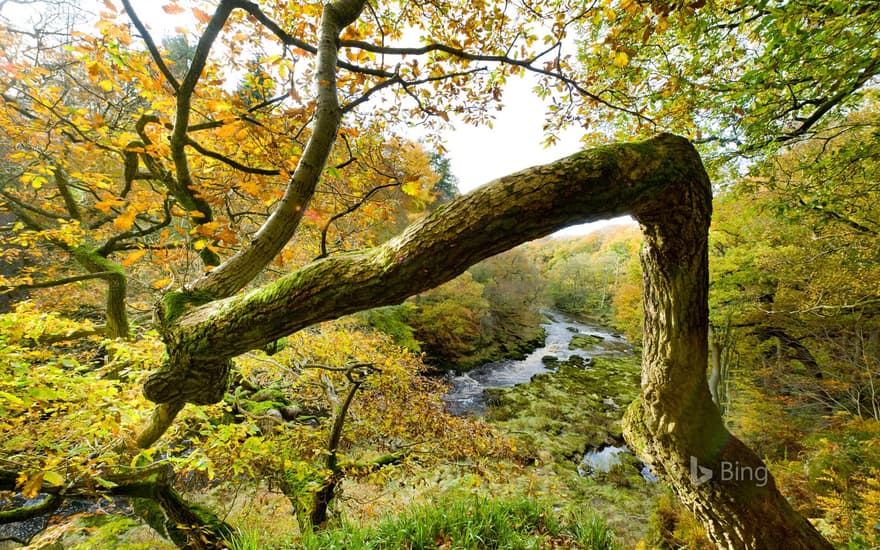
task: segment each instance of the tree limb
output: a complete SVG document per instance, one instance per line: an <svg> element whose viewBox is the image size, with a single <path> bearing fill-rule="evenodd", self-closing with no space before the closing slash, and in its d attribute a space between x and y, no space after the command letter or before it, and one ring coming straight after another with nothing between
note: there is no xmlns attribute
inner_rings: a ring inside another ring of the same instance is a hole
<svg viewBox="0 0 880 550"><path fill-rule="evenodd" d="M197 293L179 292L166 295L163 308L157 313L170 358L145 384L145 396L157 403L188 401L202 403L223 397L228 359L311 325L364 309L399 303L405 298L448 281L474 263L529 240L539 238L571 224L610 218L638 209L668 187L670 177L686 178L684 166L701 166L696 150L683 138L663 134L647 142L613 145L585 151L555 162L507 176L445 204L403 232L400 236L372 250L320 259L271 284L242 295L214 301Z"/></svg>
<svg viewBox="0 0 880 550"><path fill-rule="evenodd" d="M321 234L321 253L318 259L328 256L327 245L326 247L327 236L330 226L337 220L352 213L365 204L374 194L383 189L391 188L399 186L399 181L377 186L373 188L356 202L343 211L333 215L327 222L322 229Z"/></svg>
<svg viewBox="0 0 880 550"><path fill-rule="evenodd" d="M317 97L314 122L311 134L286 189L284 197L254 237L250 244L188 287L191 291L216 297L230 296L252 281L286 244L296 231L319 181L336 138L341 117L335 72L338 55L337 40L343 28L356 18L367 0L337 0L325 5L322 17L315 78Z"/></svg>
<svg viewBox="0 0 880 550"><path fill-rule="evenodd" d="M180 89L180 84L167 66L149 32L136 13L130 3L130 0L121 0L124 8L127 14L138 31L159 70L166 79L176 93Z"/></svg>
<svg viewBox="0 0 880 550"><path fill-rule="evenodd" d="M117 276L117 273L110 271L103 271L101 272L91 273L77 276L73 276L49 281L43 281L35 283L31 283L4 287L0 287L0 292L15 289L30 289L49 288L97 278L106 279Z"/></svg>
<svg viewBox="0 0 880 550"><path fill-rule="evenodd" d="M271 176L276 176L281 174L281 170L250 167L240 163L237 161L219 153L210 150L202 146L197 142L187 136L186 144L191 147L204 156L217 160L239 171L251 174Z"/></svg>

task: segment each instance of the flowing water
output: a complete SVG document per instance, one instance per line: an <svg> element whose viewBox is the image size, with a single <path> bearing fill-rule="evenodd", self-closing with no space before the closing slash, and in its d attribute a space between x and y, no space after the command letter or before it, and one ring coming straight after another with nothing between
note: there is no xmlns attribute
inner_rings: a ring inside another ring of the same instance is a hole
<svg viewBox="0 0 880 550"><path fill-rule="evenodd" d="M546 333L545 344L521 360L503 360L487 363L462 375L448 377L451 388L444 398L447 409L453 414L485 414L485 403L483 399L483 390L490 387L508 387L527 382L536 374L551 371L545 358L549 356L555 357L559 361L565 361L576 355L582 358L588 363L593 357L606 356L620 356L633 353L632 346L620 335L604 329L573 320L560 313L544 311L548 321L542 325ZM586 337L595 342L589 349L568 348L574 336Z"/></svg>

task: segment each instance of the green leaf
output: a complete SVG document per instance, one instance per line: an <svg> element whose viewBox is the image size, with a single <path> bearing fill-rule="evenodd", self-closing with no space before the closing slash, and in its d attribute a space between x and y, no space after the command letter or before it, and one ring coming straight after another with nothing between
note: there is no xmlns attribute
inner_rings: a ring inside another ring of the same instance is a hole
<svg viewBox="0 0 880 550"><path fill-rule="evenodd" d="M43 474L43 481L55 486L60 486L64 484L65 478L62 474L54 471L48 471Z"/></svg>
<svg viewBox="0 0 880 550"><path fill-rule="evenodd" d="M23 405L26 403L18 397L12 394L5 392L0 391L0 398L1 398L13 404L18 405Z"/></svg>
<svg viewBox="0 0 880 550"><path fill-rule="evenodd" d="M94 480L99 485L104 488L111 489L118 486L116 483L99 477L95 477Z"/></svg>

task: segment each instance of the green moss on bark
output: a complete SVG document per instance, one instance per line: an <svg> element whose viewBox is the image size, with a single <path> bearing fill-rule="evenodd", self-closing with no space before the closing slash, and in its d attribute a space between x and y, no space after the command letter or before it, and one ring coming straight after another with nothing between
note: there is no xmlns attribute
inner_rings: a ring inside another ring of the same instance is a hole
<svg viewBox="0 0 880 550"><path fill-rule="evenodd" d="M162 296L161 301L162 323L166 326L170 326L186 312L189 308L203 305L212 301L212 297L203 293L183 291L173 291L167 293Z"/></svg>

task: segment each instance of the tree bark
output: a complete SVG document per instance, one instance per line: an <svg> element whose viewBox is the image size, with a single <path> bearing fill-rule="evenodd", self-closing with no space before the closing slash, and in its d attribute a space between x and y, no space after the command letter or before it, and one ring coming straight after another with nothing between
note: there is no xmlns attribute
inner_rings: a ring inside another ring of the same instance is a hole
<svg viewBox="0 0 880 550"><path fill-rule="evenodd" d="M106 335L110 338L128 338L130 334L130 328L126 309L127 287L127 280L124 268L102 256L93 249L86 246L75 247L71 252L77 262L85 268L90 274L97 274L107 282L106 308L105 306L107 325Z"/></svg>
<svg viewBox="0 0 880 550"><path fill-rule="evenodd" d="M295 233L319 182L336 138L342 114L336 88L339 35L344 28L355 21L366 4L366 0L335 0L324 4L320 27L316 66L316 101L314 122L311 134L298 164L288 183L283 197L272 214L256 234L250 244L190 285L190 290L217 298L228 297L249 284L279 253Z"/></svg>
<svg viewBox="0 0 880 550"><path fill-rule="evenodd" d="M145 396L161 405L218 401L225 390L230 358L313 324L372 307L392 304L449 280L482 259L571 225L631 213L641 222L647 240L643 251L645 326L642 396L626 414L627 439L705 524L712 539L722 548L832 548L816 530L792 509L768 475L765 482L724 479L723 464L751 469L752 476L766 472L760 459L725 429L707 387L708 273L707 235L711 209L711 188L699 156L687 139L665 134L647 141L600 147L502 178L443 206L404 231L400 236L372 250L322 259L264 287L239 296L214 301L197 293L178 292L166 295L158 315L169 358L145 384ZM691 459L718 474L703 484L692 483L690 473ZM146 447L162 433L154 428L151 437L138 441Z"/></svg>
<svg viewBox="0 0 880 550"><path fill-rule="evenodd" d="M760 458L726 429L709 391L705 373L708 356L708 230L711 214L711 187L703 169L683 167L694 158L678 158L680 178L669 178L669 185L644 207L635 207L632 212L641 225L646 239L642 250L644 326L641 395L629 408L624 419L624 436L631 446L677 494L681 500L707 528L710 539L722 549L829 549L833 548L806 519L796 513L780 492Z"/></svg>
<svg viewBox="0 0 880 550"><path fill-rule="evenodd" d="M194 292L176 292L165 295L157 315L169 358L145 384L145 396L157 403L213 403L223 398L230 358L317 323L369 308L399 303L408 297L446 282L481 260L569 225L622 215L635 205L647 203L667 186L670 159L692 158L702 170L698 155L685 139L665 134L649 141L600 147L502 178L444 205L405 230L401 235L372 250L320 259L268 285L245 294L219 300Z"/></svg>

